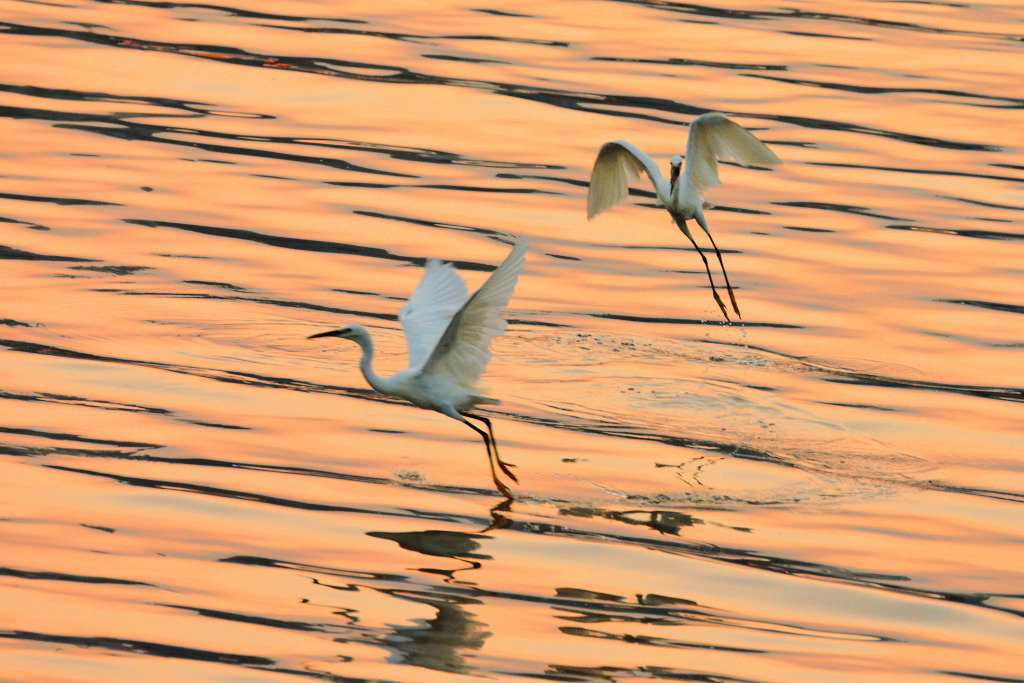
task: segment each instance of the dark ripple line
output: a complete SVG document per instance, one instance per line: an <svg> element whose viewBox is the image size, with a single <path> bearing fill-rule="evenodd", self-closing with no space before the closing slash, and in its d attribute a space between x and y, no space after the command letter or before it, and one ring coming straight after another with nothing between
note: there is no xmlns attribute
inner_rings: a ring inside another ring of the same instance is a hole
<svg viewBox="0 0 1024 683"><path fill-rule="evenodd" d="M561 169L565 166L549 164L513 162L483 159L468 157L451 152L427 148L413 147L340 139L297 138L282 136L263 136L247 135L240 139L273 143L292 144L385 154L391 158L399 160L480 167L536 169ZM215 137L234 138L233 134L210 131L194 131L194 133Z"/></svg>
<svg viewBox="0 0 1024 683"><path fill-rule="evenodd" d="M221 12L228 15L241 18L264 19L283 21L332 21L341 23L360 24L367 24L364 20L334 17L301 16L269 13L233 7L204 3L174 2L159 0L92 0L96 2L105 4L130 5L162 9L206 9Z"/></svg>
<svg viewBox="0 0 1024 683"><path fill-rule="evenodd" d="M994 102L999 102L1003 104L988 104L964 102L965 105L992 108L1009 108L1013 109L1024 108L1024 99L987 95L957 90L926 88L894 87L877 87L857 85L843 83L792 78L761 74L743 74L751 78L758 78L785 83L864 94L924 94L941 95L960 98L987 100Z"/></svg>
<svg viewBox="0 0 1024 683"><path fill-rule="evenodd" d="M184 280L185 283L205 286L209 286L228 290L229 291L244 293L249 293L250 290L242 286L224 282L200 280Z"/></svg>
<svg viewBox="0 0 1024 683"><path fill-rule="evenodd" d="M258 670L263 671L310 678L317 680L327 681L329 683L400 683L397 681L393 681L389 679L368 679L345 676L337 674L331 674L313 669L312 667L303 669L292 669L280 667L259 667ZM352 658L347 659L339 655L339 661L348 661ZM348 642L337 638L338 642ZM371 642L372 646L379 643Z"/></svg>
<svg viewBox="0 0 1024 683"><path fill-rule="evenodd" d="M481 193L506 194L540 194L558 196L562 196L562 193L532 188L507 188L444 184L419 184L415 185L353 182L339 181L326 181L325 184L346 187L361 187L377 189L433 189Z"/></svg>
<svg viewBox="0 0 1024 683"><path fill-rule="evenodd" d="M694 319L648 316L640 316L606 313L586 313L587 317L602 318L656 324L689 325L705 325L709 322L704 319ZM783 329L807 329L803 325L779 323L743 321L742 326L747 327L759 327ZM727 321L713 321L718 324L727 325Z"/></svg>
<svg viewBox="0 0 1024 683"><path fill-rule="evenodd" d="M710 343L739 347L745 350L755 350L771 355L795 361L804 365L809 369L825 375L825 381L841 382L871 386L944 392L990 399L1024 402L1024 388L987 385L974 385L945 383L894 377L859 371L849 370L829 365L810 357L787 353L759 346L722 341L711 341Z"/></svg>
<svg viewBox="0 0 1024 683"><path fill-rule="evenodd" d="M939 670L938 673L953 676L992 683L1024 683L1024 678L996 676L962 671L946 670Z"/></svg>
<svg viewBox="0 0 1024 683"><path fill-rule="evenodd" d="M991 302L977 300L955 299L935 299L939 302L947 303L970 306L991 310L1021 314L1024 314L1024 306L1020 305Z"/></svg>
<svg viewBox="0 0 1024 683"><path fill-rule="evenodd" d="M829 38L839 40L854 41L873 42L872 38L854 36L835 33L816 32L789 30L780 30L779 33L786 35L802 36L807 37L814 37Z"/></svg>
<svg viewBox="0 0 1024 683"><path fill-rule="evenodd" d="M913 144L953 150L998 152L1002 151L1002 147L998 145L984 144L947 140L926 136L886 130L857 124L798 116L762 114L752 114L740 114L749 118L757 118L785 123L799 127L837 131L875 136Z"/></svg>
<svg viewBox="0 0 1024 683"><path fill-rule="evenodd" d="M0 567L0 575L32 580L50 580L80 583L148 586L152 588L153 584L146 582L124 579L97 576L68 574L56 572L40 571L28 571L5 567Z"/></svg>
<svg viewBox="0 0 1024 683"><path fill-rule="evenodd" d="M160 137L160 133L172 133L210 137L226 137L236 140L245 140L245 136L237 136L230 134L215 134L205 131L165 127L128 121L97 115L92 118L100 121L107 119L104 123L113 123L116 127L108 127L104 125L90 125L78 123L58 123L55 127L89 132L111 137L128 140L144 140L152 142L197 148L210 153L256 157L311 164L349 171L394 177L413 178L418 176L398 172L382 170L356 164L344 160L259 149L218 144L194 140L182 140ZM5 108L0 107L0 116L4 115ZM75 120L80 120L80 115L75 115Z"/></svg>
<svg viewBox="0 0 1024 683"><path fill-rule="evenodd" d="M883 226L887 229L921 232L959 236L980 239L1004 241L1024 241L1024 233L1014 233L998 231L970 229L950 228L939 228L924 226L919 226L894 224Z"/></svg>
<svg viewBox="0 0 1024 683"><path fill-rule="evenodd" d="M22 225L33 229L42 230L49 230L44 226L43 226L25 221L8 217L0 216L0 223L8 223L18 225Z"/></svg>
<svg viewBox="0 0 1024 683"><path fill-rule="evenodd" d="M75 455L92 458L103 458L136 462L148 462L195 467L207 467L249 471L261 473L303 476L354 482L365 484L392 486L397 485L413 487L417 489L467 495L493 494L493 489L454 485L418 483L414 486L410 484L400 483L390 478L284 465L269 465L245 462L220 460L209 458L178 458L136 453L126 453L114 451L84 451ZM446 518L442 521L466 521L462 518ZM379 395L363 397L373 399ZM393 431L389 433L402 433Z"/></svg>
<svg viewBox="0 0 1024 683"><path fill-rule="evenodd" d="M878 166L874 165L831 162L806 161L807 165L837 168L848 168L862 170L876 170L900 173L921 174L954 177L964 177L994 180L999 180L1017 183L1024 182L1024 178L1007 176L965 172L961 171L908 168ZM999 167L999 164L992 164Z"/></svg>
<svg viewBox="0 0 1024 683"><path fill-rule="evenodd" d="M688 642L647 635L618 634L575 626L560 626L559 631L566 635L594 638L625 643L685 650L693 649L748 654L768 654L769 650L747 648L706 643Z"/></svg>
<svg viewBox="0 0 1024 683"><path fill-rule="evenodd" d="M207 293L189 292L135 291L110 288L97 288L90 291L102 293L112 293L127 296L143 296L167 298L209 300L216 301L233 301L253 303L346 315L371 318L392 321L397 321L397 315L352 309L345 309L323 305L290 300L273 299L260 297L249 297L211 294Z"/></svg>
<svg viewBox="0 0 1024 683"><path fill-rule="evenodd" d="M42 109L7 106L0 106L0 117L14 119L26 119L53 122L55 127L83 131L125 140L142 140L150 142L195 148L213 153L264 158L311 164L355 172L406 178L415 178L419 176L371 168L338 159L211 143L200 140L180 140L161 136L162 134L173 133L211 137L223 137L239 141L246 140L245 136L210 132L129 121L122 116L62 112Z"/></svg>
<svg viewBox="0 0 1024 683"><path fill-rule="evenodd" d="M939 194L935 194L935 197L982 207L1002 209L1013 211L1024 211L1024 207L985 201L949 195Z"/></svg>
<svg viewBox="0 0 1024 683"><path fill-rule="evenodd" d="M182 605L154 603L168 608L191 612L201 617L231 622L244 623L293 631L331 634L335 643L360 643L378 648L387 647L386 643L389 638L400 635L402 628L391 625L380 627L368 626L360 623L359 609L332 607L333 615L342 617L345 621L341 623L315 623L306 621L284 620L276 619L249 614ZM353 681L357 679L334 676L308 670L299 672L294 670L272 669L279 672L310 675L321 680L339 681ZM358 590L356 583L343 587L329 585L314 578L312 583L338 590ZM381 683L379 678L374 683ZM247 563L237 562L242 565Z"/></svg>
<svg viewBox="0 0 1024 683"><path fill-rule="evenodd" d="M291 300L272 299L263 297L248 297L186 292L137 291L108 288L97 288L89 291L118 294L128 296L149 296L171 298L235 301L294 308L391 321L397 321L399 317L395 314L373 312L359 309L345 309L323 305ZM509 325L560 328L571 327L566 324L538 320L517 318L508 318ZM234 429L251 429L247 427L226 425L209 425ZM398 297L389 297L373 294L368 294L385 299L395 299ZM0 398L8 397L0 391ZM367 295L361 291L352 293ZM331 290L345 292L346 290Z"/></svg>
<svg viewBox="0 0 1024 683"><path fill-rule="evenodd" d="M0 443L0 454L21 458L33 458L46 457L58 455L63 456L86 457L106 457L129 458L134 455L134 451L128 452L112 450L94 450L79 448L73 448L65 446L29 446L4 443Z"/></svg>
<svg viewBox="0 0 1024 683"><path fill-rule="evenodd" d="M502 60L478 58L474 58L461 56L422 53L422 58L430 59L452 61L471 64L500 64L505 65L513 63L506 60Z"/></svg>
<svg viewBox="0 0 1024 683"><path fill-rule="evenodd" d="M376 211L364 210L354 210L353 214L427 227L475 233L493 237L502 237L508 239L510 235L501 231L475 226L441 222L424 219L419 219Z"/></svg>
<svg viewBox="0 0 1024 683"><path fill-rule="evenodd" d="M78 263L95 262L95 259L55 255L40 254L18 249L4 245L0 245L0 259L43 261L74 262Z"/></svg>
<svg viewBox="0 0 1024 683"><path fill-rule="evenodd" d="M568 47L570 43L563 41L555 41L542 39L520 38L505 36L495 36L487 34L446 34L434 35L403 33L386 31L333 27L286 26L263 25L267 28L271 28L310 33L353 35L393 40L403 42L432 44L441 40L464 41L488 41L551 47Z"/></svg>
<svg viewBox="0 0 1024 683"><path fill-rule="evenodd" d="M267 666L275 664L274 660L263 657L219 652L146 641L114 638L110 637L92 637L52 634L18 630L0 630L0 638L71 645L86 648L95 648L115 652L127 652L158 657L252 666Z"/></svg>
<svg viewBox="0 0 1024 683"><path fill-rule="evenodd" d="M817 401L823 405L828 405L884 412L908 412L906 409L893 407L873 405L872 404L845 402Z"/></svg>
<svg viewBox="0 0 1024 683"><path fill-rule="evenodd" d="M45 393L14 393L0 390L0 400L10 400L31 401L97 409L171 416L178 421L199 426L237 430L251 430L253 427L214 423L177 416L168 409L71 396ZM76 435L25 429L7 428L0 428L0 432L4 432L40 436L60 440L73 440L83 442L134 448L152 449L165 447L157 444L112 441L82 437ZM54 452L61 449L39 449L39 451ZM139 364L124 360L125 364ZM97 357L93 360L104 360L104 357ZM90 455L97 451L87 451Z"/></svg>
<svg viewBox="0 0 1024 683"><path fill-rule="evenodd" d="M31 342L7 339L0 339L0 347L5 347L13 351L78 360L119 364L156 369L208 379L250 386L358 396L361 390L342 388L296 380L235 371L222 370L141 360L99 355Z"/></svg>
<svg viewBox="0 0 1024 683"><path fill-rule="evenodd" d="M221 558L215 561L233 564L290 570L307 571L344 579L361 580L393 581L401 583L409 581L409 577L399 574L341 569L286 560L279 560L255 556L238 555ZM479 522L484 520L481 518L475 518Z"/></svg>
<svg viewBox="0 0 1024 683"><path fill-rule="evenodd" d="M264 494L191 483L131 476L54 464L43 464L46 468L111 479L123 484L152 489L204 495L241 501L252 502L293 509L320 512L362 514L398 518L424 519L424 515L410 510L400 509L388 510L316 503ZM459 519L457 515L435 513L426 517L448 521ZM501 498L501 494L493 490L480 489L472 493ZM388 480L392 484L396 483Z"/></svg>
<svg viewBox="0 0 1024 683"><path fill-rule="evenodd" d="M126 223L156 228L169 228L213 236L244 240L281 248L312 252L346 254L378 259L396 261L419 266L425 265L427 258L398 255L385 249L361 245L267 234L244 229L209 226L185 223L140 219L122 219ZM456 260L450 261L461 269L488 272L493 271L497 266L467 261ZM504 235L510 245L513 237L494 231L492 235Z"/></svg>
<svg viewBox="0 0 1024 683"><path fill-rule="evenodd" d="M257 625L289 630L312 632L330 632L335 630L331 625L289 620L283 620L247 614L183 605L179 605L164 603L153 603L153 605L191 612L199 616L216 619Z"/></svg>
<svg viewBox="0 0 1024 683"><path fill-rule="evenodd" d="M594 61L632 63L679 66L697 66L735 70L774 71L786 71L790 68L785 65L777 65L745 63L718 62L702 60L678 58L653 59L645 58L613 57L599 57L590 58Z"/></svg>
<svg viewBox="0 0 1024 683"><path fill-rule="evenodd" d="M72 266L68 268L74 270L94 272L122 276L131 275L148 270L153 270L153 266L138 266L107 264L109 265L87 266Z"/></svg>
<svg viewBox="0 0 1024 683"><path fill-rule="evenodd" d="M787 206L799 208L806 208L822 210L890 220L908 220L903 218L899 217L876 213L865 207L826 202L804 201L784 201L771 203L780 206Z"/></svg>
<svg viewBox="0 0 1024 683"><path fill-rule="evenodd" d="M210 422L192 419L178 418L183 422L199 426L231 430L236 430L249 431L255 429L253 427Z"/></svg>
<svg viewBox="0 0 1024 683"><path fill-rule="evenodd" d="M707 17L752 20L797 19L853 24L875 28L887 28L935 34L994 38L1016 42L1024 40L1021 35L948 29L898 21L789 8L778 11L723 9L709 6L663 0L614 0L627 4L635 4L659 10Z"/></svg>
<svg viewBox="0 0 1024 683"><path fill-rule="evenodd" d="M120 125L136 124L136 130L146 133L143 140L153 136L147 130L200 136L205 138L293 145L367 152L386 155L397 160L483 167L537 169L562 169L560 165L512 162L473 158L441 150L340 139L297 138L286 136L246 135L173 126L168 127L127 121L145 114L74 114L26 108L27 116L11 118L37 118L43 116L37 112L49 112L59 118L46 120L71 121ZM0 90L42 98L70 101L95 101L132 104L145 104L182 110L198 116L210 116L223 115L207 103L142 96L123 96L106 93L16 85L0 84ZM270 115L246 112L248 118L274 118ZM415 178L404 174L394 173L390 175ZM169 140L161 139L155 141L175 143ZM180 142L184 145L196 146L188 142ZM94 128L82 128L96 133Z"/></svg>
<svg viewBox="0 0 1024 683"><path fill-rule="evenodd" d="M1024 493L1018 493L1007 491L962 486L948 483L937 480L929 480L921 483L918 487L927 490L937 490L951 493L971 495L980 497L1019 503L1024 503ZM1024 612L1017 612L1022 616L1024 616Z"/></svg>
<svg viewBox="0 0 1024 683"><path fill-rule="evenodd" d="M52 440L71 441L101 445L107 445L125 448L156 449L164 447L161 445L142 442L121 441L90 438L68 433L53 432L33 429L6 427L0 426L0 433L4 433L47 438Z"/></svg>
<svg viewBox="0 0 1024 683"><path fill-rule="evenodd" d="M122 204L110 202L86 199L59 197L37 196L33 195L6 193L0 193L0 199L8 199L22 201L49 203L66 206L78 205L97 206L123 206Z"/></svg>
<svg viewBox="0 0 1024 683"><path fill-rule="evenodd" d="M487 8L472 8L473 11L496 16L514 18L530 18L534 19L538 18L537 15L526 14L503 10Z"/></svg>
<svg viewBox="0 0 1024 683"><path fill-rule="evenodd" d="M762 19L795 18L832 21L878 27L896 28L929 33L1002 38L1015 41L1024 40L1020 35L946 29L918 24L865 17L791 9L780 11L723 9L714 7L661 0L617 0L625 3L642 5L658 9L718 18ZM370 22L360 19L274 14L204 3L183 3L147 0L94 0L98 2L173 9L184 8L208 9L243 18L266 19L291 22L322 21L366 25ZM524 39L487 35L426 35L353 29L343 29L342 31L403 41L431 41L441 39L470 40L494 40L563 47L570 45L568 41L550 41L534 39ZM474 9L473 11L508 17L536 18L530 15L491 9ZM966 7L966 5L942 3L946 6ZM273 27L291 29L308 27Z"/></svg>
<svg viewBox="0 0 1024 683"><path fill-rule="evenodd" d="M212 105L203 102L151 96L126 96L94 91L85 91L43 87L29 85L0 83L0 91L32 97L70 101L104 102L120 104L139 104L179 110L200 116L223 115L213 109ZM244 117L266 119L275 118L269 115L245 112Z"/></svg>
<svg viewBox="0 0 1024 683"><path fill-rule="evenodd" d="M618 108L633 108L694 116L710 111L662 98L640 96L608 95L517 85L503 82L435 76L417 72L407 68L336 59L294 56L282 58L254 53L231 47L145 41L93 32L23 26L7 22L0 22L0 29L14 34L62 37L112 47L169 52L200 59L209 59L224 63L292 70L364 81L400 84L430 84L473 89L498 95L524 99L567 109L679 125L679 121L661 116L624 111ZM884 130L861 125L805 117L732 112L736 115L774 121L804 128L834 130L870 135L938 148L978 151L1000 151L999 146L962 142ZM367 70L381 72L377 74L366 73ZM602 105L616 107L602 110Z"/></svg>
<svg viewBox="0 0 1024 683"><path fill-rule="evenodd" d="M151 407L134 404L121 403L103 400L41 392L37 393L18 393L0 390L0 400L38 401L44 403L53 403L108 410L166 415L172 413L168 409Z"/></svg>
<svg viewBox="0 0 1024 683"><path fill-rule="evenodd" d="M549 664L547 670L542 674L530 674L541 679L567 683L578 683L582 680L591 680L599 683L622 680L628 678L639 680L658 680L685 681L691 683L767 683L768 679L740 678L722 673L706 673L695 670L656 665L641 665L633 667L624 667L617 664L586 666L578 665Z"/></svg>
<svg viewBox="0 0 1024 683"><path fill-rule="evenodd" d="M381 648L383 642L397 630L390 626L380 627L365 626L359 623L358 609L332 607L333 614L345 618L349 623L317 623L302 621L276 619L249 614L182 605L162 603L153 603L165 607L190 612L208 619L218 619L224 621L250 624L293 631L331 634L335 643L359 643ZM297 675L304 675L318 679L346 683L361 680L309 670L298 671L275 668L266 670ZM381 683L381 679L375 679L373 683ZM313 583L320 583L314 578Z"/></svg>

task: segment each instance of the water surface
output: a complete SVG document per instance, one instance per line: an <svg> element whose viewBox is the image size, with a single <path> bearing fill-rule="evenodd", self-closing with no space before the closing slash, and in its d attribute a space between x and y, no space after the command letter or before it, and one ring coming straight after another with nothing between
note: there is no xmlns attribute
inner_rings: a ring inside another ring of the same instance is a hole
<svg viewBox="0 0 1024 683"><path fill-rule="evenodd" d="M478 3L60 1L7 3L0 12L2 38L1 351L0 645L4 680L499 681L1022 681L1022 318L1021 18L1018 2L799 2L783 6L635 1ZM521 232L532 245L486 378L503 457L518 465L517 501L502 505L475 434L449 419L372 394L357 371L355 346L305 337L353 321L374 332L381 373L404 368L405 347L396 315L431 255L453 260L471 287L478 286ZM628 202L588 223L584 204L592 159L603 141L625 137L662 161L684 149L688 121L706 111L723 110L766 142L786 163L771 171L724 164L708 215L744 313L743 324L724 325L697 256L640 183Z"/></svg>

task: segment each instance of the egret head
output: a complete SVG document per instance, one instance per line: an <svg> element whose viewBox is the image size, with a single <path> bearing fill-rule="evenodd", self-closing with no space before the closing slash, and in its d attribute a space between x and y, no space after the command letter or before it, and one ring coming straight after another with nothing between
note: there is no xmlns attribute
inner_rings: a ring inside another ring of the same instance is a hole
<svg viewBox="0 0 1024 683"><path fill-rule="evenodd" d="M348 339L357 339L368 335L364 327L358 324L350 324L340 328L320 333L309 336L308 339L322 338L327 337L338 337Z"/></svg>
<svg viewBox="0 0 1024 683"><path fill-rule="evenodd" d="M671 172L670 177L670 185L674 187L680 173L680 170L683 158L679 155L673 155L670 159Z"/></svg>

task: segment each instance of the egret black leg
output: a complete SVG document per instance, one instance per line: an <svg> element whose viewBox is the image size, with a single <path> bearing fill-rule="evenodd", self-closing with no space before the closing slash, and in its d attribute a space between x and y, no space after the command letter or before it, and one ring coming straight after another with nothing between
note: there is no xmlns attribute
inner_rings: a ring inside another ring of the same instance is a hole
<svg viewBox="0 0 1024 683"><path fill-rule="evenodd" d="M448 415L462 422L470 427L480 435L484 442L487 451L488 461L494 484L499 491L509 499L513 499L511 491L498 477L494 465L494 461L495 457L492 453L492 440L485 431L481 429L469 421L464 415L452 410L451 412L443 411Z"/></svg>
<svg viewBox="0 0 1024 683"><path fill-rule="evenodd" d="M683 221L676 219L676 223L681 231L691 242L700 256L704 264L712 290L713 296L727 321L730 321L725 305L718 293L712 278L708 261L694 239Z"/></svg>
<svg viewBox="0 0 1024 683"><path fill-rule="evenodd" d="M486 417L478 415L465 413L464 416L473 418L482 421L487 427L490 437L491 443L496 461L501 470L515 482L519 483L517 478L509 468L516 465L507 463L501 459L498 452L496 440L494 436L492 424L490 419Z"/></svg>
<svg viewBox="0 0 1024 683"><path fill-rule="evenodd" d="M742 317L734 293L733 289L729 280L727 272L724 265L720 251L711 234L707 229L706 232L714 248L723 273L727 288L731 301L733 309L739 318L742 319Z"/></svg>

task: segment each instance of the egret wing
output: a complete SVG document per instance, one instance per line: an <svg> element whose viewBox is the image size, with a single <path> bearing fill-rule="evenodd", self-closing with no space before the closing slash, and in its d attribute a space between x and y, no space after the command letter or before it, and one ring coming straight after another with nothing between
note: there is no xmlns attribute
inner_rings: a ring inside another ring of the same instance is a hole
<svg viewBox="0 0 1024 683"><path fill-rule="evenodd" d="M643 173L649 177L654 185L659 201L668 196L668 183L650 156L628 141L616 140L603 145L595 161L588 192L588 220L592 218L628 196L628 183L632 180L637 180Z"/></svg>
<svg viewBox="0 0 1024 683"><path fill-rule="evenodd" d="M511 252L451 320L443 335L424 366L424 372L439 374L467 388L473 388L484 370L491 356L489 345L492 338L502 333L508 325L501 312L507 306L525 260L528 239L525 235L519 237Z"/></svg>
<svg viewBox="0 0 1024 683"><path fill-rule="evenodd" d="M709 112L697 117L691 122L687 145L685 172L699 193L720 184L717 161L733 160L745 166L755 165L768 166L782 164L780 159L748 131L719 112Z"/></svg>
<svg viewBox="0 0 1024 683"><path fill-rule="evenodd" d="M421 367L438 343L452 319L466 300L467 288L451 264L434 259L429 259L419 283L407 302L399 311L399 318L406 338L410 368Z"/></svg>

